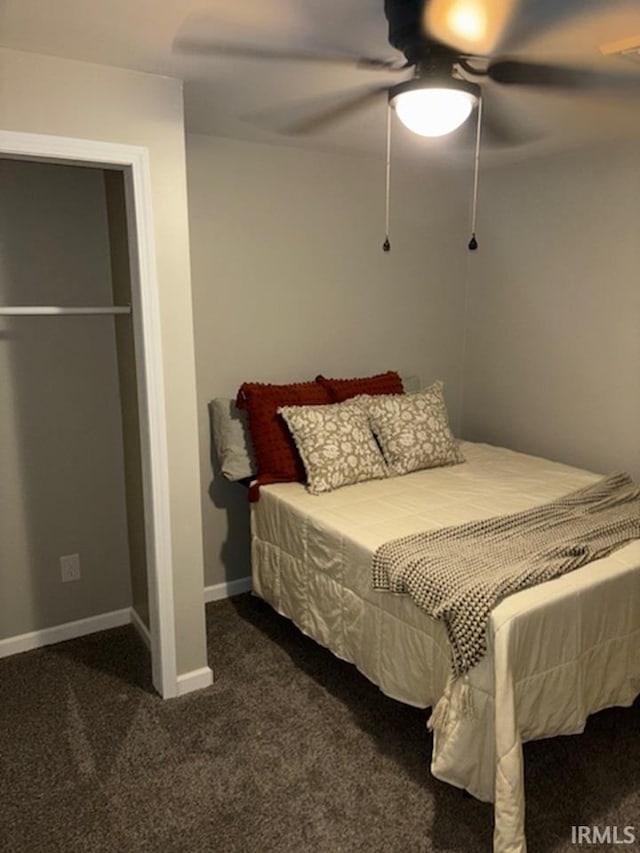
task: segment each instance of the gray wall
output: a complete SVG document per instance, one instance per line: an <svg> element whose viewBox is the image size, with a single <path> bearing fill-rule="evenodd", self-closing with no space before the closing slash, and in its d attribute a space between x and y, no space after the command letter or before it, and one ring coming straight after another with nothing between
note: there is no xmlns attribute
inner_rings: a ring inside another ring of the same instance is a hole
<svg viewBox="0 0 640 853"><path fill-rule="evenodd" d="M0 319L0 639L129 606L131 599L124 492L124 469L114 325L111 317L21 317ZM112 298L106 211L102 171L0 159L0 305L110 305ZM82 576L79 582L61 584L59 556L80 553Z"/></svg>
<svg viewBox="0 0 640 853"><path fill-rule="evenodd" d="M454 424L458 421L464 267L466 263L468 173L443 173L433 158L409 170L396 163L392 180L391 253L384 255L384 161L247 143L195 135L187 137L187 157L204 525L205 583L211 585L249 575L248 508L245 490L212 474L207 403L214 396L233 397L242 381L285 382L312 378L319 372L335 376L362 375L393 368L405 374L418 374L425 383L441 377L445 382Z"/></svg>
<svg viewBox="0 0 640 853"><path fill-rule="evenodd" d="M630 147L618 146L559 155L490 171L482 176L479 230L480 247L469 263L463 433L466 437L501 444L604 472L621 468L640 478L640 444L637 437L640 420L640 288L637 283L640 260L640 155Z"/></svg>

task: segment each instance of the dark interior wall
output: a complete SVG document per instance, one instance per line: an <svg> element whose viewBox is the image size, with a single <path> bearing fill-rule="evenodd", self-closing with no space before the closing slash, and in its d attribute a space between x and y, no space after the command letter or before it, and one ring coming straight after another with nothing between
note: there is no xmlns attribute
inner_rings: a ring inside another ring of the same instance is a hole
<svg viewBox="0 0 640 853"><path fill-rule="evenodd" d="M0 604L0 637L11 637L131 605L122 437L114 323L110 315L0 318ZM4 305L110 305L112 300L106 206L101 170L0 159L0 302ZM61 583L60 556L79 553L82 579L71 583Z"/></svg>

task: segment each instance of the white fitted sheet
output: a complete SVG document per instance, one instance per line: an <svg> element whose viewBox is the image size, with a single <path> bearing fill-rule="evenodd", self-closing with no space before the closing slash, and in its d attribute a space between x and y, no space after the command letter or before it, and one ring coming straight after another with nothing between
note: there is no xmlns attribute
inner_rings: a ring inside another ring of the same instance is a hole
<svg viewBox="0 0 640 853"><path fill-rule="evenodd" d="M414 706L434 706L442 695L450 669L450 654L444 627L416 607L408 596L374 591L371 582L371 555L381 543L407 534L523 510L558 497L598 479L596 474L490 445L462 443L467 463L349 486L325 495L312 496L297 482L262 487L259 501L252 505L252 568L254 592L295 623L303 632L352 663L387 695ZM488 654L468 676L474 711L470 719L459 712L459 689L454 688L447 731L435 732L431 768L435 776L495 804L495 853L525 851L522 742L537 738L582 731L588 714L612 705L630 705L640 690L640 541L634 541L608 557L559 578L508 597L494 609L488 628Z"/></svg>

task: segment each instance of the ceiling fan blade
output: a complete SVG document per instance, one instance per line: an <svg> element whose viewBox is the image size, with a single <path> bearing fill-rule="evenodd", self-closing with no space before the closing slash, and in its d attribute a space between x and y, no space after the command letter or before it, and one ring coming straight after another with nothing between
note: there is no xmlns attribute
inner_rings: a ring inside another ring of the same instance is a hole
<svg viewBox="0 0 640 853"><path fill-rule="evenodd" d="M640 93L640 75L600 71L589 68L581 68L562 65L529 63L516 60L505 59L492 62L487 69L487 76L497 83L509 85L522 85L551 88L590 91L601 89L619 92Z"/></svg>
<svg viewBox="0 0 640 853"><path fill-rule="evenodd" d="M513 18L519 0L430 0L425 6L423 22L427 33L437 39L458 49L462 52L474 55L487 55L493 52L501 41Z"/></svg>
<svg viewBox="0 0 640 853"><path fill-rule="evenodd" d="M181 53L274 61L299 61L345 65L370 70L397 71L406 69L407 65L404 60L360 57L337 53L333 54L326 53L318 54L308 51L286 50L278 50L251 45L247 45L190 38L179 38L174 41L174 48Z"/></svg>
<svg viewBox="0 0 640 853"><path fill-rule="evenodd" d="M319 130L353 112L368 106L388 93L388 86L378 86L363 91L323 111L309 117L301 119L287 125L281 132L292 135L301 135Z"/></svg>

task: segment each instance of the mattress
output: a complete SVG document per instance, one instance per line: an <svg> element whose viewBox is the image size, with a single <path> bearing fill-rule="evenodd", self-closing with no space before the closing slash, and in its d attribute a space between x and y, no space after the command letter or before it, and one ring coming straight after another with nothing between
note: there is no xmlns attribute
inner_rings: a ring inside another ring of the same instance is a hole
<svg viewBox="0 0 640 853"><path fill-rule="evenodd" d="M417 608L408 596L372 590L371 559L378 545L403 535L529 509L596 481L598 475L551 461L487 445L462 443L467 463L353 485L317 497L296 482L262 487L260 500L251 506L253 591L339 657L352 663L387 695L418 707L435 706L447 688L451 657L444 626ZM582 731L588 715L607 706L631 704L640 691L640 541L634 541L607 557L554 580L507 597L493 610L487 630L488 655L469 674L463 688L472 700L462 708L460 682L452 688L447 726L435 730L430 769L437 778L467 790L479 799L495 803L494 851L505 853L525 850L522 743L532 739Z"/></svg>

